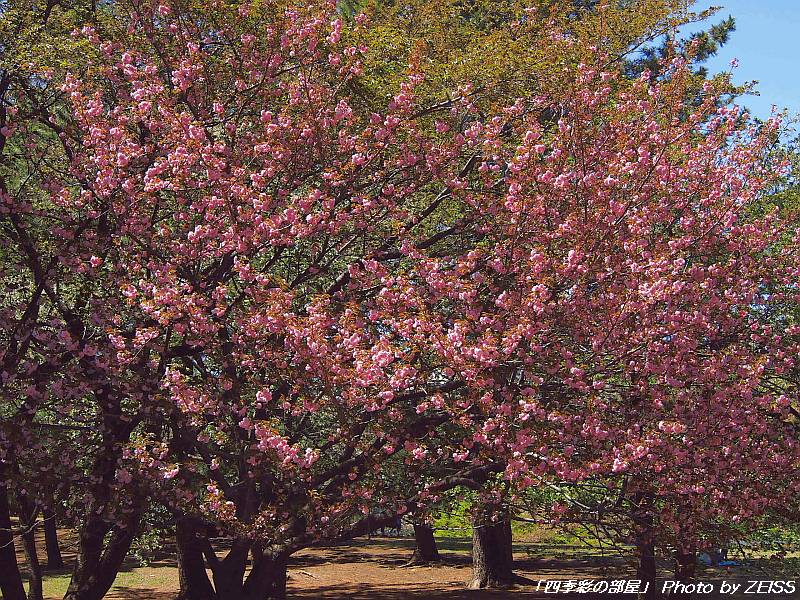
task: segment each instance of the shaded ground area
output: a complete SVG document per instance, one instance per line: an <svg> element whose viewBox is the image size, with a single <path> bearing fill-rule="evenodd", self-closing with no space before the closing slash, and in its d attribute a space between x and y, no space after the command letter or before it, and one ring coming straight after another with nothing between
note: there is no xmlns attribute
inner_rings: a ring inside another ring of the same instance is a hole
<svg viewBox="0 0 800 600"><path fill-rule="evenodd" d="M413 539L375 537L358 539L348 544L304 550L293 557L289 569L289 595L292 600L470 600L570 598L597 599L602 598L633 599L636 595L581 593L544 593L543 580L608 580L633 578L633 571L622 557L605 555L592 548L560 544L532 537L515 542L515 572L528 580L509 591L469 591L463 585L470 575L470 540L466 538L447 538L437 540L444 563L439 565L408 568L402 567L413 551ZM178 591L177 572L172 554L165 547L165 553L147 566L139 566L132 560L127 561L108 598L114 600L172 600ZM800 593L789 595L745 595L746 583L736 595L718 593L720 580L745 582L749 579L775 579L764 570L766 563L756 560L745 567L726 571L707 569L698 573L700 580L715 583L713 593L696 596L700 600L728 598L781 600L800 597ZM45 597L49 600L60 599L69 583L68 570L45 574ZM74 556L71 536L64 532L64 558L69 568ZM662 563L662 576L669 577L668 564ZM42 539L39 548L44 562L44 544Z"/></svg>
<svg viewBox="0 0 800 600"><path fill-rule="evenodd" d="M511 591L467 591L464 586L471 573L470 545L467 540L445 540L438 543L443 561L441 565L407 568L402 568L413 550L413 541L379 538L340 548L317 549L300 554L291 571L292 598L307 600L319 599L323 600L344 599L362 600L379 598L383 600L441 600L522 598L527 599L553 597L536 591L535 580L531 579L531 585L519 586ZM515 554L517 573L523 576L532 577L540 561L531 559L519 548ZM598 568L585 564L589 572ZM546 566L558 569L556 564ZM581 594L585 598L594 596Z"/></svg>

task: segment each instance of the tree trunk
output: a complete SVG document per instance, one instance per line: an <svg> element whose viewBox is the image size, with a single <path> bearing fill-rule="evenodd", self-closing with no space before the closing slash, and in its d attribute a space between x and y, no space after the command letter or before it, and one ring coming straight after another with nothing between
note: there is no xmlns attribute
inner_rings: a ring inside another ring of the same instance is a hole
<svg viewBox="0 0 800 600"><path fill-rule="evenodd" d="M0 590L3 600L26 600L25 590L17 561L13 535L11 527L10 512L4 471L0 463Z"/></svg>
<svg viewBox="0 0 800 600"><path fill-rule="evenodd" d="M43 510L44 530L47 558L47 571L59 570L64 568L64 564L60 549L57 532L57 525L55 512L50 509Z"/></svg>
<svg viewBox="0 0 800 600"><path fill-rule="evenodd" d="M677 581L686 582L694 581L696 569L696 552L693 550L686 550L678 549L675 553L675 577Z"/></svg>
<svg viewBox="0 0 800 600"><path fill-rule="evenodd" d="M467 586L471 589L494 588L508 588L514 581L513 568L511 522L506 514L499 522L493 523L488 520L483 523L476 523L473 527L473 576Z"/></svg>
<svg viewBox="0 0 800 600"><path fill-rule="evenodd" d="M637 579L641 581L643 592L638 596L644 600L653 600L657 598L656 580L655 537L653 516L649 508L649 504L644 496L634 499L634 509L633 513L638 564L637 569Z"/></svg>
<svg viewBox="0 0 800 600"><path fill-rule="evenodd" d="M104 384L95 393L98 404L102 409L103 420L101 445L91 471L93 483L87 489L91 498L85 509L86 518L79 534L79 548L72 575L64 600L101 600L111 587L135 537L143 509L144 497L135 492L130 498L131 504L127 507L124 522L112 523L107 521L104 514L113 501L113 492L116 482L115 473L122 445L129 440L136 420L121 420L117 417L122 413L121 398L113 393L110 384Z"/></svg>
<svg viewBox="0 0 800 600"><path fill-rule="evenodd" d="M684 549L678 548L675 552L675 579L682 583L690 583L694 581L696 568L696 552L691 549ZM691 594L674 594L675 599L688 600L695 595Z"/></svg>
<svg viewBox="0 0 800 600"><path fill-rule="evenodd" d="M69 586L63 600L101 600L111 587L135 537L135 528L134 523L138 522L138 514L129 520L128 527L124 528L116 526L112 529L99 515L91 514L82 528L79 538L79 550ZM112 534L104 548L104 541L108 533Z"/></svg>
<svg viewBox="0 0 800 600"><path fill-rule="evenodd" d="M244 591L244 578L251 541L241 538L235 540L230 550L222 561L217 559L208 543L206 547L207 556L212 570L213 584L215 591L215 600L242 600Z"/></svg>
<svg viewBox="0 0 800 600"><path fill-rule="evenodd" d="M286 594L288 553L280 550L265 551L260 544L242 538L234 540L232 547L223 560L218 559L212 547L207 541L203 546L203 552L211 567L213 576L212 600L285 600ZM245 579L247 560L250 551L253 556L252 568ZM185 596L186 600L195 600L195 596Z"/></svg>
<svg viewBox="0 0 800 600"><path fill-rule="evenodd" d="M198 524L191 519L179 518L176 527L177 562L179 574L180 592L176 600L214 600L214 591L206 571L203 552L207 541L202 531L198 531Z"/></svg>
<svg viewBox="0 0 800 600"><path fill-rule="evenodd" d="M23 546L27 560L29 569L29 577L28 600L43 600L43 594L42 571L37 552L35 539L38 511L34 503L25 494L18 494L18 501L20 511Z"/></svg>
<svg viewBox="0 0 800 600"><path fill-rule="evenodd" d="M440 562L441 560L434 536L433 529L427 525L414 523L414 535L416 544L414 552L406 566L424 565L435 562Z"/></svg>
<svg viewBox="0 0 800 600"><path fill-rule="evenodd" d="M287 569L288 555L281 552L272 553L264 552L258 544L253 547L253 567L244 584L242 600L286 600Z"/></svg>

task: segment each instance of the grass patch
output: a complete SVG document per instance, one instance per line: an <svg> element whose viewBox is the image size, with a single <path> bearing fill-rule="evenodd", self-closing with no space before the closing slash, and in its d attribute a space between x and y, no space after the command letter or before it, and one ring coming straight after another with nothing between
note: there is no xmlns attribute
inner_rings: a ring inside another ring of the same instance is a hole
<svg viewBox="0 0 800 600"><path fill-rule="evenodd" d="M117 576L110 592L134 589L173 590L176 586L178 576L176 567L167 566L156 566L154 567L135 567L122 570ZM71 576L69 571L49 574L45 573L43 579L43 591L45 599L61 599L67 591Z"/></svg>

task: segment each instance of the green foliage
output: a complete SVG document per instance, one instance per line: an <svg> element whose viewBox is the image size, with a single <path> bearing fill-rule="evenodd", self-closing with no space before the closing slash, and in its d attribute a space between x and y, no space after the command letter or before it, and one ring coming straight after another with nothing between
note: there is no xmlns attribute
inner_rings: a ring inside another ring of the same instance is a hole
<svg viewBox="0 0 800 600"><path fill-rule="evenodd" d="M174 516L162 506L158 504L150 504L142 517L139 530L128 555L140 565L146 566L158 559L160 555L165 553L167 543L174 537Z"/></svg>
<svg viewBox="0 0 800 600"><path fill-rule="evenodd" d="M437 537L456 538L471 536L472 522L471 511L474 504L476 495L473 491L457 489L447 492L442 501L437 507L432 518Z"/></svg>
<svg viewBox="0 0 800 600"><path fill-rule="evenodd" d="M646 70L657 75L661 70L658 62L675 53L692 57L697 64L696 72L703 80L709 76L708 68L702 65L718 53L719 49L729 41L731 35L736 29L735 18L728 16L705 30L690 33L687 37L677 40L672 36L665 36L659 45L647 46L641 49L639 58L630 61L628 68L632 77ZM714 8L698 13L688 13L686 19L691 23L707 20L717 12Z"/></svg>
<svg viewBox="0 0 800 600"><path fill-rule="evenodd" d="M371 26L353 41L365 43L370 48L359 90L364 98L383 98L405 75L410 66L426 75L425 88L431 105L444 102L463 93L463 86L470 83L470 98L481 106L490 107L504 104L511 98L547 92L555 95L567 88L573 67L588 58L592 47L604 47L613 62L622 63L630 52L656 39L683 21L679 14L686 4L685 0L642 0L614 3L601 8L588 5L539 0L489 2L485 0L411 0L395 2L353 0L339 4L345 15L363 11L370 17ZM552 36L553 29L563 30L563 35Z"/></svg>

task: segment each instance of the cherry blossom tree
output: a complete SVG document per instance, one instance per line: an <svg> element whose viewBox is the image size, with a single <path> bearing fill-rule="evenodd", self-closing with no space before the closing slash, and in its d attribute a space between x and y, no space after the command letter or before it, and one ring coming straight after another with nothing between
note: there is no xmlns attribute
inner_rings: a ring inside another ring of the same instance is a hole
<svg viewBox="0 0 800 600"><path fill-rule="evenodd" d="M332 3L208 2L202 6L170 0L126 0L114 4L114 36L98 25L75 34L85 48L84 67L63 77L67 112L40 112L35 123L7 121L24 140L46 135L60 159L31 143L23 148L41 193L23 196L3 188L4 281L19 281L19 291L5 299L3 381L12 412L1 432L3 478L32 493L61 481L82 499L71 504L80 535L79 555L67 599L101 599L112 583L149 502L161 503L175 515L182 598L284 598L287 559L300 548L358 535L434 502L456 485L478 489L487 513L502 509L515 489L606 486L598 511L625 505L645 566L658 543L689 553L709 531L705 524L743 523L780 508L797 492L796 326L783 317L797 301L797 235L789 218L752 210L780 167L768 159L777 124L750 125L737 108L718 108L718 90L708 83L697 107L686 101L697 82L684 58L665 64L662 75L630 81L615 73L618 60L595 48L578 67L566 61L544 89L484 105L467 82L431 105L419 52L385 99L358 86L371 49L360 41L369 21L362 15L345 24ZM575 504L548 507L555 518L568 518ZM225 557L210 542L215 536L231 540ZM552 41L569 46L570 34L553 29Z"/></svg>
<svg viewBox="0 0 800 600"><path fill-rule="evenodd" d="M126 412L145 387L131 372L119 371L104 343L103 321L116 309L107 280L92 275L72 260L106 237L105 220L86 217L53 202L51 191L76 180L69 173L65 148L58 135L64 133L54 116L63 110L59 83L65 59L75 68L81 64L81 41L68 36L77 23L93 15L94 2L9 2L4 5L0 27L3 42L0 87L0 276L4 290L0 306L0 379L3 385L0 412L0 501L2 594L9 599L26 597L15 556L15 544L23 543L30 575L29 600L41 596L41 579L33 533L43 514L48 538L48 563L53 563L53 508L70 497L67 523L81 526L79 560L73 587L94 586L94 597L101 597L110 585L126 552L137 519L126 491L114 479L115 463L136 421L126 422ZM20 539L13 539L9 508L16 504L20 513Z"/></svg>
<svg viewBox="0 0 800 600"><path fill-rule="evenodd" d="M467 181L459 192L484 242L455 257L417 256L416 272L397 281L405 304L410 294L440 324L429 333L410 326L398 303L394 311L418 344L428 344L467 385L472 401L485 415L468 440L507 457L506 477L524 487L605 482L610 492L595 512L627 506L642 557L642 576L654 579L654 545L668 543L686 555L707 536L724 539L732 523L754 522L769 511L785 511L797 490L796 366L797 329L787 315L797 303L797 223L774 212L759 215L760 200L782 166L768 159L778 123L751 125L737 107L719 107L717 90L709 82L697 108L684 102L692 79L685 59L675 59L656 82L646 74L630 87L604 67L602 54L593 64L584 64L562 100L556 101L557 129L548 131L526 106L518 103L512 144L505 141L506 118L474 125L467 136L480 151L479 182ZM437 301L448 310L431 310Z"/></svg>
<svg viewBox="0 0 800 600"><path fill-rule="evenodd" d="M283 597L287 556L310 543L352 536L392 520L438 491L480 480L500 468L489 460L452 463L464 426L445 409L441 397L457 398L462 387L386 319L387 284L408 267L404 255L415 246L430 252L446 251L451 233L437 228L438 215L451 208L451 188L477 164L462 135L446 135L414 97L422 78L412 62L406 79L380 112L368 110L351 90L367 48L347 44L333 5L290 6L244 5L237 10L184 11L168 3L118 3L122 21L130 24L129 34L112 43L89 28L82 33L96 46L87 75L68 77L65 86L75 118L75 133L65 136L77 185L53 190L53 200L71 211L105 220L110 235L73 260L72 266L114 283L117 293L103 322L110 353L121 370L159 381L157 390L136 402L137 417L123 459L115 462L115 480L121 487L143 484L179 518L181 572L187 598L212 593L218 598ZM227 557L219 559L207 539L216 533L233 538ZM203 559L212 567L213 588L206 577ZM453 112L469 112L468 104L453 103ZM247 556L252 554L253 570L244 578ZM421 477L435 467L438 478ZM426 398L441 406L431 411Z"/></svg>

